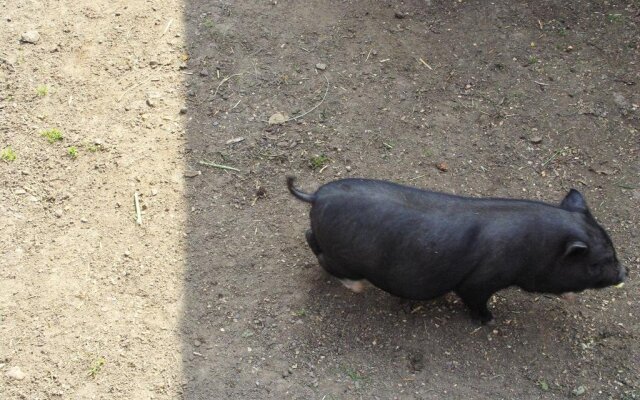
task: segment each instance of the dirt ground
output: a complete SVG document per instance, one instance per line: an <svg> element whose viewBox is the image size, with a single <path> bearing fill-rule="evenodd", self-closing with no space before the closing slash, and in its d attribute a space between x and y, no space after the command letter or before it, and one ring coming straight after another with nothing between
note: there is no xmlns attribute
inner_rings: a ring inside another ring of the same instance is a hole
<svg viewBox="0 0 640 400"><path fill-rule="evenodd" d="M640 399L639 239L640 163L640 3L636 1L455 1L291 0L265 1L144 0L0 1L0 274L0 399L496 399ZM510 289L495 295L491 303L496 326L477 326L454 295L428 302L406 302L374 289L355 295L322 272L304 240L309 208L286 193L284 177L293 174L307 191L338 177L374 177L456 194L526 198L558 202L571 186L583 191L596 217L610 232L621 260L631 271L624 288L583 292L574 302ZM291 120L280 126L267 123L278 111ZM137 224L133 194L138 193L142 224ZM201 161L233 167L238 171L204 165Z"/></svg>

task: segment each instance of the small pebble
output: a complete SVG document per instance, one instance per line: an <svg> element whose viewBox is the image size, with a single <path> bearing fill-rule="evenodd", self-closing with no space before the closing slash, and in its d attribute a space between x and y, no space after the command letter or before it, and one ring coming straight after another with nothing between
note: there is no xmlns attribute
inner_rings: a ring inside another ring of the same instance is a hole
<svg viewBox="0 0 640 400"><path fill-rule="evenodd" d="M202 343L198 340L195 340L194 342L194 346L196 347L200 347Z"/></svg>
<svg viewBox="0 0 640 400"><path fill-rule="evenodd" d="M530 142L534 144L540 144L543 140L544 139L540 136L534 136L530 138Z"/></svg>
<svg viewBox="0 0 640 400"><path fill-rule="evenodd" d="M400 19L404 19L406 16L407 15L399 11L395 11L394 16L396 17L394 18Z"/></svg>
<svg viewBox="0 0 640 400"><path fill-rule="evenodd" d="M150 190L152 191L151 192L152 196L156 196L158 193L158 189L154 188Z"/></svg>
<svg viewBox="0 0 640 400"><path fill-rule="evenodd" d="M184 174L185 177L192 178L201 175L201 171L197 171L192 170L188 171L185 171Z"/></svg>
<svg viewBox="0 0 640 400"><path fill-rule="evenodd" d="M80 221L83 223L87 223L89 221L87 219L83 217Z"/></svg>
<svg viewBox="0 0 640 400"><path fill-rule="evenodd" d="M24 379L26 375L21 371L20 367L16 366L11 368L7 371L5 375L10 378L16 380L22 380Z"/></svg>
<svg viewBox="0 0 640 400"><path fill-rule="evenodd" d="M325 70L327 67L327 65L323 63L317 63L315 67L319 70Z"/></svg>
<svg viewBox="0 0 640 400"><path fill-rule="evenodd" d="M63 215L63 210L61 209L56 209L54 212L54 213L57 218L61 218Z"/></svg>
<svg viewBox="0 0 640 400"><path fill-rule="evenodd" d="M613 99L615 104L624 109L628 109L632 108L630 104L622 94L618 93L613 93Z"/></svg>
<svg viewBox="0 0 640 400"><path fill-rule="evenodd" d="M188 110L189 109L185 106L186 107L181 107L179 113L182 114L186 114Z"/></svg>
<svg viewBox="0 0 640 400"><path fill-rule="evenodd" d="M40 34L36 31L27 31L21 35L20 41L24 43L36 44L40 39Z"/></svg>

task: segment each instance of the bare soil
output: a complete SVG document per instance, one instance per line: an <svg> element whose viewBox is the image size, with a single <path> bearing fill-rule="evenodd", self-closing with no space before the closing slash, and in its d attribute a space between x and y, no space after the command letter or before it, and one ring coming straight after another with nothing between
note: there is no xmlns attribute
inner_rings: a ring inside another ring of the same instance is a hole
<svg viewBox="0 0 640 400"><path fill-rule="evenodd" d="M6 160L0 162L0 397L4 399L537 399L640 399L639 226L640 176L640 3L636 1L467 1L407 0L212 1L194 0L128 1L4 1L0 1L0 147ZM455 295L427 302L406 302L373 288L356 295L322 272L304 240L309 208L287 194L284 177L290 173L309 191L333 179L350 176L379 178L450 193L559 201L571 186L583 191L596 217L610 232L621 260L630 268L630 279L623 288L580 293L574 302L510 289L493 296L494 327L475 325ZM291 120L281 125L267 123L278 111ZM62 140L50 142L42 133L58 128ZM133 193L139 194L142 224L137 224ZM232 167L239 171L204 165L201 161Z"/></svg>

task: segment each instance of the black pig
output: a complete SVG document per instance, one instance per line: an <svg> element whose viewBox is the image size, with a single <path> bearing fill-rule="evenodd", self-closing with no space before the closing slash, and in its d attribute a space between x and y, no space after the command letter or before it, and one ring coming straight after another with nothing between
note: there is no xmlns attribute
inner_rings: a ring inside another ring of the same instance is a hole
<svg viewBox="0 0 640 400"><path fill-rule="evenodd" d="M464 302L475 317L485 324L493 319L486 302L496 291L515 285L526 291L559 294L615 285L624 282L627 272L619 263L610 237L592 216L581 193L572 188L558 207L537 201L491 198L470 198L417 189L383 181L360 179L345 179L328 183L313 194L304 193L294 187L294 177L288 177L287 182L290 192L299 199L313 204L310 212L311 228L306 233L307 242L323 268L353 290L359 291L364 280L396 296L417 300L433 299L453 290Z"/></svg>

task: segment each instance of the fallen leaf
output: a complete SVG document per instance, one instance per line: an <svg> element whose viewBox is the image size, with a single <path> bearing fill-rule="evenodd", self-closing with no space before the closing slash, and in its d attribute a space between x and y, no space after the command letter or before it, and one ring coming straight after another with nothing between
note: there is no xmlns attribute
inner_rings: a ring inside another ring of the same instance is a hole
<svg viewBox="0 0 640 400"><path fill-rule="evenodd" d="M540 136L534 136L530 138L530 142L534 144L538 144L542 142L543 138Z"/></svg>
<svg viewBox="0 0 640 400"><path fill-rule="evenodd" d="M448 170L448 166L446 162L440 162L435 165L437 169L443 172L447 172Z"/></svg>
<svg viewBox="0 0 640 400"><path fill-rule="evenodd" d="M283 113L277 112L270 117L268 121L269 125L279 124L283 124L287 121L287 117Z"/></svg>
<svg viewBox="0 0 640 400"><path fill-rule="evenodd" d="M604 167L604 168L593 166L592 166L588 168L589 170L590 171L597 174L606 175L612 175L616 173L617 172L613 169Z"/></svg>

